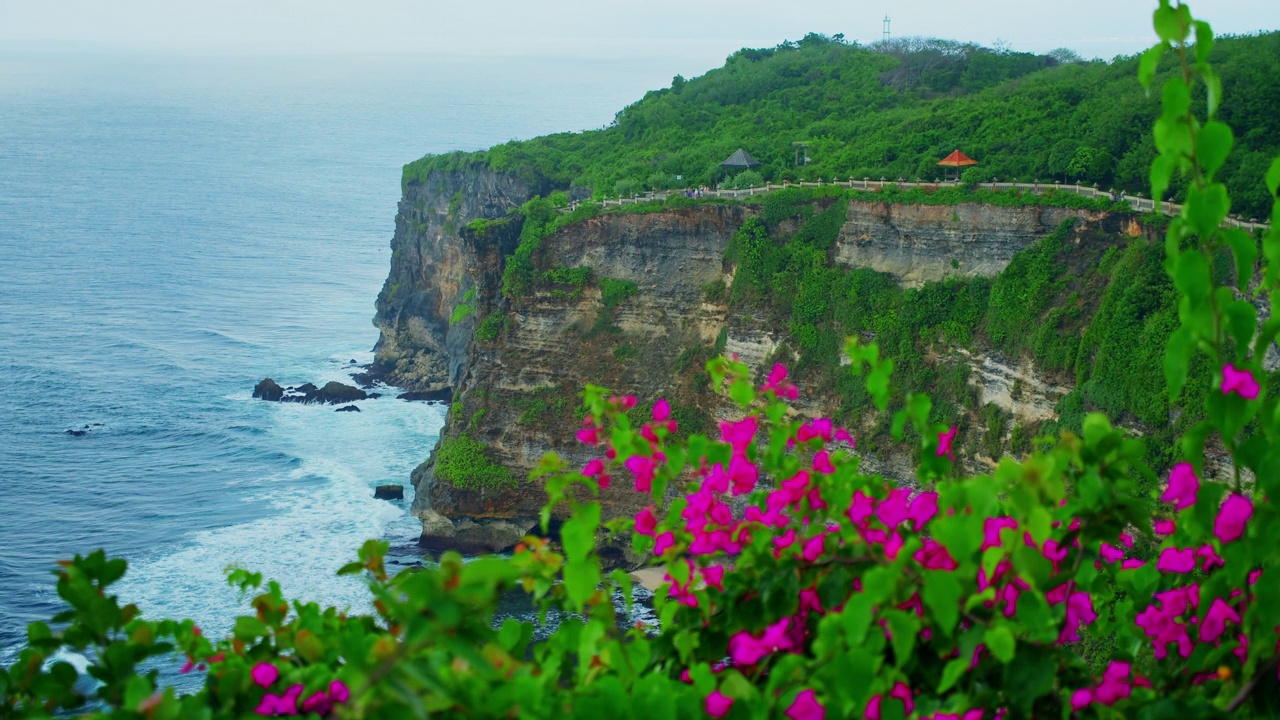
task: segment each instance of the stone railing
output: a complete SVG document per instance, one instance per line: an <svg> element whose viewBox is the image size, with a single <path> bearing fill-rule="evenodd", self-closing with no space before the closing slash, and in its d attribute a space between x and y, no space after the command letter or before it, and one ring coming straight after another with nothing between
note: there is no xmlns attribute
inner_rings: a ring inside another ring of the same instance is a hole
<svg viewBox="0 0 1280 720"><path fill-rule="evenodd" d="M695 197L740 199L791 187L819 187L824 185L870 191L878 190L891 185L904 188L939 188L960 186L958 181L926 182L879 180L851 178L847 181L813 181L769 183L762 187L735 190L731 189L700 190ZM1033 193L1062 192L1098 199L1112 199L1112 193L1083 184L1005 182L993 181L978 184L977 188L992 190L1020 190ZM1154 211L1173 216L1181 213L1182 206L1169 202L1157 202L1151 199L1119 193L1118 199L1128 202L1134 211L1145 212ZM673 195L683 195L685 191L651 191L628 198L606 199L600 202L604 207L643 203L666 199ZM1225 226L1251 230L1268 228L1268 223L1236 216L1230 216L1223 222ZM574 203L566 210L572 210L578 203Z"/></svg>

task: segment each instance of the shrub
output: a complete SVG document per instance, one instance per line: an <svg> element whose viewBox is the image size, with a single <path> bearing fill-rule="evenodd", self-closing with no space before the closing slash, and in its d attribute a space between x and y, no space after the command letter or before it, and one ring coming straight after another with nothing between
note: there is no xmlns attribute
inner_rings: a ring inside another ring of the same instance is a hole
<svg viewBox="0 0 1280 720"><path fill-rule="evenodd" d="M435 473L437 477L459 488L478 490L492 489L498 490L516 487L517 483L509 470L491 459L486 445L464 433L443 439L436 451L435 464ZM472 420L479 420L474 415Z"/></svg>

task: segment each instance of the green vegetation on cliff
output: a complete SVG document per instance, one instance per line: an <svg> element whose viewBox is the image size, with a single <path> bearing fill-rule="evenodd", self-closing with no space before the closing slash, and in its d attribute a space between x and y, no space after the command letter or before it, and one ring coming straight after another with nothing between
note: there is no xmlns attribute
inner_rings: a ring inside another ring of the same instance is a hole
<svg viewBox="0 0 1280 720"><path fill-rule="evenodd" d="M566 189L573 184L590 187L597 196L709 183L723 178L717 165L740 146L761 161L764 179L939 177L937 161L958 147L981 162L973 176L1086 182L1149 193L1148 172L1156 151L1149 128L1159 113L1159 93L1148 96L1135 80L1139 57L1120 57L1111 62L1074 62L1068 53L1040 56L940 41L906 40L866 47L814 34L770 49L740 51L703 76L652 92L621 111L608 129L509 142L482 152L427 156L404 167L405 184L424 180L432 169L458 169L480 164ZM1260 180L1280 143L1280 32L1216 40L1211 57L1230 101L1219 118L1237 131L1236 146L1220 174L1230 188L1234 208L1247 216L1266 217L1271 200ZM810 164L797 168L795 142L806 142ZM1175 62L1169 57L1161 65L1155 87L1172 74ZM1176 179L1169 198L1182 198L1186 181Z"/></svg>
<svg viewBox="0 0 1280 720"><path fill-rule="evenodd" d="M459 435L443 439L435 452L435 472L437 476L460 488L477 490L484 489L501 489L513 487L517 484L509 470L495 462L489 457L486 445L464 433Z"/></svg>

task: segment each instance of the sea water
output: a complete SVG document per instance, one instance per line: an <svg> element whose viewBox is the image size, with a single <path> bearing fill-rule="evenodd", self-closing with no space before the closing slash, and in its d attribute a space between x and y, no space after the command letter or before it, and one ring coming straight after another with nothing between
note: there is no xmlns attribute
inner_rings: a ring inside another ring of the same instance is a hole
<svg viewBox="0 0 1280 720"><path fill-rule="evenodd" d="M280 581L287 596L359 608L367 596L359 580L334 576L367 537L389 540L395 563L415 563L417 526L406 505L374 500L373 485L408 482L409 471L428 456L444 420L442 407L384 397L359 403L361 413L251 399L251 387L265 376L286 385L343 380L371 358L373 301L388 271L401 165L427 152L480 148L513 138L606 125L616 110L671 76L670 70L647 60L606 63L547 59L490 61L417 57L232 58L0 53L0 511L0 664L10 662L22 643L25 624L59 610L51 569L57 560L100 548L131 563L118 593L150 617L189 617L218 634L244 605L224 580L227 566L243 566Z"/></svg>

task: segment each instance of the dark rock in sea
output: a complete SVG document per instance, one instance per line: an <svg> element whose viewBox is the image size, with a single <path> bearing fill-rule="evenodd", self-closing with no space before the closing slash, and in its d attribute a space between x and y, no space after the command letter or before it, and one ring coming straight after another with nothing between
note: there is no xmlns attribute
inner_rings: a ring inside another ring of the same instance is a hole
<svg viewBox="0 0 1280 720"><path fill-rule="evenodd" d="M266 378L257 384L253 391L253 397L268 401L279 401L284 397L285 390L271 378Z"/></svg>
<svg viewBox="0 0 1280 720"><path fill-rule="evenodd" d="M294 388L295 391L301 393L311 393L315 392L318 388L314 384L310 383L305 384Z"/></svg>
<svg viewBox="0 0 1280 720"><path fill-rule="evenodd" d="M338 382L334 381L328 383L321 389L308 391L303 402L311 403L344 404L367 399L367 394L361 389Z"/></svg>
<svg viewBox="0 0 1280 720"><path fill-rule="evenodd" d="M404 497L404 488L400 485L389 484L387 485L380 485L375 488L375 498L387 500L402 500Z"/></svg>
<svg viewBox="0 0 1280 720"><path fill-rule="evenodd" d="M335 412L361 412L360 407L353 405L345 405L347 406L340 407L335 410Z"/></svg>
<svg viewBox="0 0 1280 720"><path fill-rule="evenodd" d="M401 394L396 397L399 399L413 401L419 401L450 402L452 397L452 393L451 389L446 387L437 390L427 391L414 391Z"/></svg>
<svg viewBox="0 0 1280 720"><path fill-rule="evenodd" d="M371 388L382 380L380 375L371 371L367 371L353 374L352 379L361 387L367 389Z"/></svg>
<svg viewBox="0 0 1280 720"><path fill-rule="evenodd" d="M349 359L349 364L354 365L358 364L357 360L353 359Z"/></svg>
<svg viewBox="0 0 1280 720"><path fill-rule="evenodd" d="M367 395L368 399L376 399L382 397L381 393L374 392L372 393L368 393Z"/></svg>
<svg viewBox="0 0 1280 720"><path fill-rule="evenodd" d="M69 429L64 432L69 435L78 437L85 436L88 432L88 430L80 429Z"/></svg>

